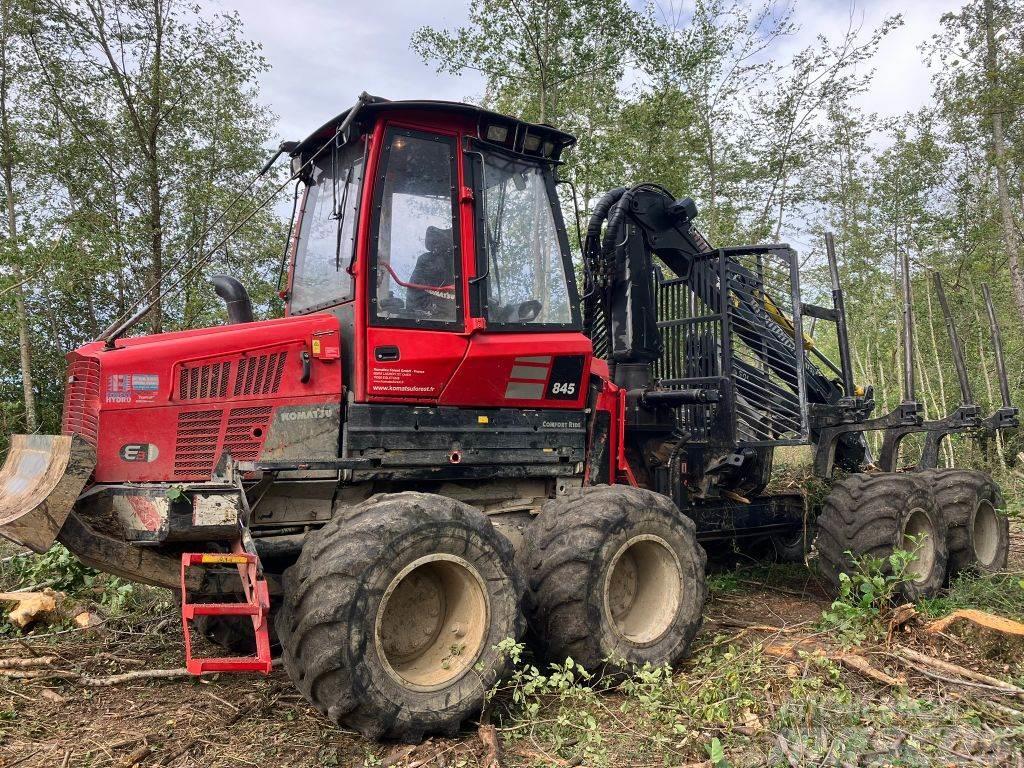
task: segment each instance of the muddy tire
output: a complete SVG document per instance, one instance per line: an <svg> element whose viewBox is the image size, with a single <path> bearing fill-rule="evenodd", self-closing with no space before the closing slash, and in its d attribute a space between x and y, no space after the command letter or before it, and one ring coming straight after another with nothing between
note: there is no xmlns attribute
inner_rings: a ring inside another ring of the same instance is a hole
<svg viewBox="0 0 1024 768"><path fill-rule="evenodd" d="M198 616L192 621L195 630L217 645L235 654L242 655L250 655L256 652L255 638L250 617L234 618L226 618L215 616ZM274 621L275 612L272 603L269 624L270 641L272 650L278 649L280 645L275 628Z"/></svg>
<svg viewBox="0 0 1024 768"><path fill-rule="evenodd" d="M1009 519L1002 511L1004 504L999 487L987 474L976 471L952 469L926 471L921 474L931 486L933 494L947 521L950 557L948 569L950 577L962 571L974 571L984 574L1002 572L1007 566L1009 551Z"/></svg>
<svg viewBox="0 0 1024 768"><path fill-rule="evenodd" d="M558 663L569 657L592 672L620 673L647 662L653 665L674 664L685 655L701 624L706 592L705 575L706 555L696 541L694 524L666 497L655 492L623 486L593 486L547 502L527 530L519 562L527 583L525 604L532 638L545 659Z"/></svg>
<svg viewBox="0 0 1024 768"><path fill-rule="evenodd" d="M935 595L944 584L949 553L945 520L926 481L919 475L904 473L864 473L851 475L835 483L816 521L817 535L815 545L819 556L818 567L827 580L838 589L841 573L853 573L853 563L847 551L857 557L869 555L883 560L888 570L888 556L896 549L910 549L912 545L907 537L923 535L917 558L908 568L908 578L899 588L906 599L913 601Z"/></svg>
<svg viewBox="0 0 1024 768"><path fill-rule="evenodd" d="M520 638L524 625L520 607L521 586L515 572L512 548L482 513L463 503L436 495L408 492L376 495L308 537L297 563L284 574L284 599L277 620L285 668L298 690L332 722L352 727L367 737L397 739L414 743L431 733L455 734L463 720L479 711L489 687L504 673L505 660L494 647L505 638Z"/></svg>

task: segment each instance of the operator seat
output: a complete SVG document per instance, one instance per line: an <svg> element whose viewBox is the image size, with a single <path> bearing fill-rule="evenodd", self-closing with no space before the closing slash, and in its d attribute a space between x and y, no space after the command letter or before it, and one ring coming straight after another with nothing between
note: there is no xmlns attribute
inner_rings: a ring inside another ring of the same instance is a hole
<svg viewBox="0 0 1024 768"><path fill-rule="evenodd" d="M418 287L410 287L407 293L406 308L417 315L436 320L450 321L455 319L455 293L452 289L454 281L454 253L452 228L445 229L429 226L426 231L424 241L427 251L419 256L409 279L409 283Z"/></svg>

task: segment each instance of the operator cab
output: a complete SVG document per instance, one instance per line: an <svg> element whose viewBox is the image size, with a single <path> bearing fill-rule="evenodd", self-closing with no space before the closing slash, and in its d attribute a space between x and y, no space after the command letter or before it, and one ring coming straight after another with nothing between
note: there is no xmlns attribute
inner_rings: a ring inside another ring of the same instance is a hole
<svg viewBox="0 0 1024 768"><path fill-rule="evenodd" d="M391 102L365 96L358 105L327 123L292 150L292 168L302 182L290 245L290 269L286 299L288 315L328 311L341 319L345 382L358 402L391 401L475 406L534 406L581 407L592 346L581 332L578 295L568 242L555 189L555 170L561 153L575 139L550 127L525 123L469 105L443 102ZM568 354L572 363L556 361Z"/></svg>

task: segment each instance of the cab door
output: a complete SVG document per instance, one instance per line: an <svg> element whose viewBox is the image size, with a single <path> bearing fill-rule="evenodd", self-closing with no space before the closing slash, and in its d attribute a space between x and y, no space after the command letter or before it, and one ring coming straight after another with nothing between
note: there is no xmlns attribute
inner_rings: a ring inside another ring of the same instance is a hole
<svg viewBox="0 0 1024 768"><path fill-rule="evenodd" d="M373 218L370 222L365 393L370 401L436 402L467 351L468 337L465 331L462 245L459 221L457 136L392 126L385 129L374 181Z"/></svg>

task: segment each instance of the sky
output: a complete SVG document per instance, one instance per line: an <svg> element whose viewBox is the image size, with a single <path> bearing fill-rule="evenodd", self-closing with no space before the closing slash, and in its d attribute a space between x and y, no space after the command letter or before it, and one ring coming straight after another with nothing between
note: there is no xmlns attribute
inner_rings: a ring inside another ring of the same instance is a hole
<svg viewBox="0 0 1024 768"><path fill-rule="evenodd" d="M484 83L478 75L437 74L433 66L425 65L408 46L412 33L422 25L449 28L466 23L468 0L277 0L202 0L209 9L238 11L249 37L261 43L271 69L261 77L262 98L278 116L278 132L280 139L300 139L352 104L361 91L392 99L417 98L461 100L481 94ZM886 15L902 13L905 23L885 39L873 64L879 73L860 102L864 108L884 114L900 114L926 104L931 92L929 71L924 64L918 47L938 30L941 13L959 7L959 0L903 0L899 3L869 0L796 0L796 16L803 30L777 50L780 57L806 46L820 33L838 40L852 20L867 31L879 25Z"/></svg>

